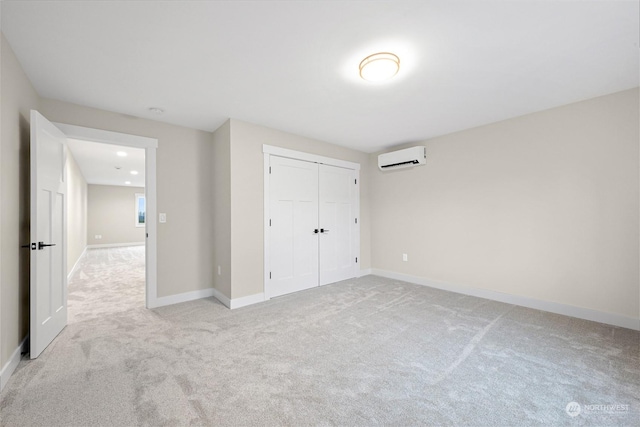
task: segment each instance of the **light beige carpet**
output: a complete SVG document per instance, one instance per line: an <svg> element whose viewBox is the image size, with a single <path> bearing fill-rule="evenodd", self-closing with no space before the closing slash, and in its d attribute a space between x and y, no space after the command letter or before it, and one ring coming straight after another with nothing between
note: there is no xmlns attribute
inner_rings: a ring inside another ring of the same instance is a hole
<svg viewBox="0 0 640 427"><path fill-rule="evenodd" d="M104 249L88 249L85 255L79 262L78 269L69 281L68 290L68 323L71 324L88 320L94 318L144 307L145 303L145 246L130 246Z"/></svg>
<svg viewBox="0 0 640 427"><path fill-rule="evenodd" d="M23 360L0 397L0 423L7 426L252 425L476 425L638 425L640 414L640 336L638 332L370 276L297 293L231 312L212 298L151 310L144 310L140 294L126 287L141 287L140 254L109 250L88 256L70 287L70 324L36 361ZM572 418L565 409L570 402L578 403L581 412Z"/></svg>

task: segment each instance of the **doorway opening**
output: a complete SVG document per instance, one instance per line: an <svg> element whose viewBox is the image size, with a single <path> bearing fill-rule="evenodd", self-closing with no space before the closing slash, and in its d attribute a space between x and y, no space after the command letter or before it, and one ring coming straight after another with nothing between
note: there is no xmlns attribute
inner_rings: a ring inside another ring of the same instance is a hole
<svg viewBox="0 0 640 427"><path fill-rule="evenodd" d="M68 299L69 323L145 306L145 235L146 213L145 178L145 150L139 148L67 138L66 186Z"/></svg>
<svg viewBox="0 0 640 427"><path fill-rule="evenodd" d="M129 248L112 251L112 253L120 252L119 257L132 260L141 257L140 262L144 264L144 288L139 292L144 294L144 305L148 308L157 307L157 273L156 166L156 151L158 144L157 139L60 123L53 123L68 137L70 152L78 151L77 146L103 150L103 156L110 160L107 153L120 157L115 163L104 161L95 167L108 167L109 163L113 164L114 175L122 185L113 185L115 189L119 189L126 194L131 193L128 203L123 197L122 209L127 216L133 232L128 235L122 234L108 238L96 227L118 221L102 209L108 197L104 195L114 188L98 183L88 190L88 199L95 193L94 199L103 203L94 203L87 217L97 219L96 224L87 223L87 247L104 249ZM118 152L126 153L126 156L118 155ZM119 246L123 243L131 243L127 246ZM92 201L87 202L88 211ZM124 161L125 157L133 162ZM105 183L109 181L95 181Z"/></svg>
<svg viewBox="0 0 640 427"><path fill-rule="evenodd" d="M69 155L71 164L67 165L67 158L70 153L69 140L76 140L84 146L89 142L118 146L144 149L144 205L136 195L131 213L131 221L144 227L143 237L146 307L157 307L157 295L156 202L156 139L51 122L36 110L31 110L30 173L30 244L26 247L30 248L30 359L37 358L65 327L68 321L68 295L67 288L69 267L67 257L68 222L67 175L73 165L80 176L79 168ZM144 212L139 212L140 206L144 206Z"/></svg>

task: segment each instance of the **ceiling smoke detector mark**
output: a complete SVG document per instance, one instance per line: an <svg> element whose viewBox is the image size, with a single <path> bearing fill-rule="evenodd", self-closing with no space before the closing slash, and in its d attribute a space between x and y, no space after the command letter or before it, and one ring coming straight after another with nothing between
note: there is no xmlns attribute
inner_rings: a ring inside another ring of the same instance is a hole
<svg viewBox="0 0 640 427"><path fill-rule="evenodd" d="M151 113L158 115L160 115L164 113L164 110L160 108L154 107L152 107L148 109Z"/></svg>
<svg viewBox="0 0 640 427"><path fill-rule="evenodd" d="M114 168L117 170L121 170L123 168L120 166L115 166Z"/></svg>

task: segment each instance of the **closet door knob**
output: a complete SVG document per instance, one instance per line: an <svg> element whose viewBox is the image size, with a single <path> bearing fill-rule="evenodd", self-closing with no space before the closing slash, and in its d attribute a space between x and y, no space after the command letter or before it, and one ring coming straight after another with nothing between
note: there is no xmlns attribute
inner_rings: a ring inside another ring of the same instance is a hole
<svg viewBox="0 0 640 427"><path fill-rule="evenodd" d="M321 228L320 231L320 233L327 233L331 230L327 229Z"/></svg>

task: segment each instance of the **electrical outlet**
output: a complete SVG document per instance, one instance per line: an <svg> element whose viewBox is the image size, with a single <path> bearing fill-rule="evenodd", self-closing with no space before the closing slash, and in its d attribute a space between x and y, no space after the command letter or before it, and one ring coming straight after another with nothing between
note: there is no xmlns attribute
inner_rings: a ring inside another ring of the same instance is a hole
<svg viewBox="0 0 640 427"><path fill-rule="evenodd" d="M101 239L102 239L102 235L96 234L98 235L94 235L94 237L96 240Z"/></svg>
<svg viewBox="0 0 640 427"><path fill-rule="evenodd" d="M408 260L408 254L403 254L402 257L404 262L407 262Z"/></svg>
<svg viewBox="0 0 640 427"><path fill-rule="evenodd" d="M221 275L221 266L218 266L217 269L218 275Z"/></svg>

